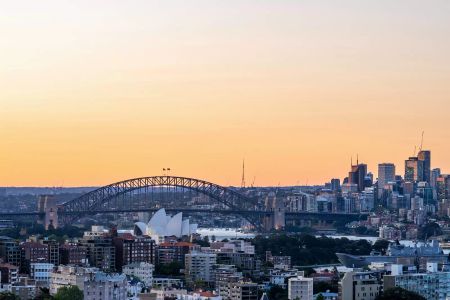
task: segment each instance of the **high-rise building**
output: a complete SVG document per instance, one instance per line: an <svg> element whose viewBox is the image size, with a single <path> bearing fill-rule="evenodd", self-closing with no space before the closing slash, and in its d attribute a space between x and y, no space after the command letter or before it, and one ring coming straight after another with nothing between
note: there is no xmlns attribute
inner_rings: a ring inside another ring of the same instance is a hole
<svg viewBox="0 0 450 300"><path fill-rule="evenodd" d="M306 278L302 276L296 276L298 277L293 277L288 279L288 299L291 300L299 299L300 300L313 300L313 278Z"/></svg>
<svg viewBox="0 0 450 300"><path fill-rule="evenodd" d="M442 201L445 200L450 200L450 175L440 175L437 179L437 183L436 185L438 200Z"/></svg>
<svg viewBox="0 0 450 300"><path fill-rule="evenodd" d="M437 179L441 174L441 170L438 168L436 168L431 171L431 176L430 185L432 188L436 188L437 180Z"/></svg>
<svg viewBox="0 0 450 300"><path fill-rule="evenodd" d="M8 263L18 267L21 268L22 264L22 251L21 247L17 241L11 238L2 236L1 238L0 236L0 257L2 257L6 263Z"/></svg>
<svg viewBox="0 0 450 300"><path fill-rule="evenodd" d="M331 189L333 192L337 192L340 191L341 187L340 179L334 178L332 179L331 180Z"/></svg>
<svg viewBox="0 0 450 300"><path fill-rule="evenodd" d="M163 242L158 245L157 249L157 253L156 260L157 264L169 264L175 262L177 262L184 265L185 261L185 255L189 253L192 250L197 250L201 247L195 244L186 242Z"/></svg>
<svg viewBox="0 0 450 300"><path fill-rule="evenodd" d="M351 171L349 172L348 181L349 184L356 184L358 188L358 192L360 192L364 190L365 186L365 181L367 174L367 165L365 164L360 164L357 161L357 165L352 165L351 167Z"/></svg>
<svg viewBox="0 0 450 300"><path fill-rule="evenodd" d="M431 151L425 150L421 150L418 154L418 160L421 161L422 161L422 180L427 182L430 183L431 181Z"/></svg>
<svg viewBox="0 0 450 300"><path fill-rule="evenodd" d="M389 183L390 182L395 182L395 165L392 163L382 163L378 165L378 187L379 189L383 189L385 185Z"/></svg>
<svg viewBox="0 0 450 300"><path fill-rule="evenodd" d="M197 281L201 281L212 286L214 282L214 265L216 264L217 258L216 254L212 253L206 253L194 251L185 255L185 272L186 282L190 287Z"/></svg>
<svg viewBox="0 0 450 300"><path fill-rule="evenodd" d="M122 266L134 263L144 262L154 264L155 262L155 241L147 236L140 236L136 237L129 234L125 234L121 236L114 238L113 242L115 247L116 255L116 267L118 271L122 271Z"/></svg>
<svg viewBox="0 0 450 300"><path fill-rule="evenodd" d="M423 175L424 160L419 160L418 157L409 157L409 159L405 160L405 173L404 180L408 182L419 182L424 180Z"/></svg>
<svg viewBox="0 0 450 300"><path fill-rule="evenodd" d="M115 248L112 242L112 237L106 235L104 236L97 236L87 237L83 238L82 242L82 246L85 247L89 264L102 270L110 272L116 270L115 259Z"/></svg>
<svg viewBox="0 0 450 300"><path fill-rule="evenodd" d="M378 184L377 182L378 188L378 197L379 199L382 195L385 187L389 182L395 182L395 165L392 163L382 163L378 165Z"/></svg>
<svg viewBox="0 0 450 300"><path fill-rule="evenodd" d="M242 272L238 272L237 268L233 265L228 265L216 264L213 268L214 277L215 283L215 289L219 295L225 300L229 299L230 291L230 283L234 283L242 281L243 277Z"/></svg>
<svg viewBox="0 0 450 300"><path fill-rule="evenodd" d="M36 263L49 263L48 250L48 246L41 243L35 242L26 242L21 244L23 259L22 271L29 274L30 272L30 268L31 264Z"/></svg>
<svg viewBox="0 0 450 300"><path fill-rule="evenodd" d="M62 245L61 245L59 250L60 252L60 264L65 265L72 265L76 266L78 265L82 265L85 260L87 256L86 249L81 244L71 243L67 243Z"/></svg>

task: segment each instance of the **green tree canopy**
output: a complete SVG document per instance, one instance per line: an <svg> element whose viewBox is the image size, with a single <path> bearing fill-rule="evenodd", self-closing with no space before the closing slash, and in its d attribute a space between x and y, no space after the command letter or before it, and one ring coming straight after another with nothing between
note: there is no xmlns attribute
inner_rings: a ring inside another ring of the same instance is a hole
<svg viewBox="0 0 450 300"><path fill-rule="evenodd" d="M66 287L59 288L57 293L55 294L54 299L57 300L83 300L84 296L82 291L76 286L64 286Z"/></svg>
<svg viewBox="0 0 450 300"><path fill-rule="evenodd" d="M1 292L0 295L0 300L20 300L19 296L16 295L10 292Z"/></svg>
<svg viewBox="0 0 450 300"><path fill-rule="evenodd" d="M426 300L426 298L416 293L399 287L395 287L395 288L388 289L376 297L376 300Z"/></svg>

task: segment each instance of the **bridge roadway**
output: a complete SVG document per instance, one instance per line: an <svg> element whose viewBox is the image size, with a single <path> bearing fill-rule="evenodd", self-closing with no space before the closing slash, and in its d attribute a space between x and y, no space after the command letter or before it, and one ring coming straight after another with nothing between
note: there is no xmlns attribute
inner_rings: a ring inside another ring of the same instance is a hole
<svg viewBox="0 0 450 300"><path fill-rule="evenodd" d="M355 220L366 219L369 213L364 213L360 214L356 213L331 213L309 212L285 212L285 216L286 220L294 220L298 219L311 220L326 220L330 221L341 220L347 220L351 221ZM256 211L244 210L225 210L227 209L220 210L212 209L214 210L191 208L164 208L168 212L175 213L179 212L188 213L207 213L230 214L237 214L244 215L244 214L260 216L269 216L273 214L273 212L260 210ZM160 209L154 208L143 208L139 209L131 209L109 210L74 211L68 212L58 211L58 215L76 215L74 214L93 215L103 213L122 213L145 212L155 212ZM0 218L27 216L44 216L46 213L34 212L14 212L12 213L0 213Z"/></svg>

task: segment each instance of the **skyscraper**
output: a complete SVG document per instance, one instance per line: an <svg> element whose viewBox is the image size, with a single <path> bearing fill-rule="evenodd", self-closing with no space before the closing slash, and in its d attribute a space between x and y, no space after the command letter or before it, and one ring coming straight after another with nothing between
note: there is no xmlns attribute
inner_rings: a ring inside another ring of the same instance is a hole
<svg viewBox="0 0 450 300"><path fill-rule="evenodd" d="M358 191L361 192L365 187L365 180L367 173L367 165L365 164L359 164L357 161L357 165L353 165L351 166L351 170L349 173L348 179L348 183L352 184L356 184L358 187Z"/></svg>
<svg viewBox="0 0 450 300"><path fill-rule="evenodd" d="M335 192L339 191L341 187L340 186L340 179L334 178L332 179L331 180L331 189L334 193Z"/></svg>
<svg viewBox="0 0 450 300"><path fill-rule="evenodd" d="M392 163L382 163L378 165L378 188L382 190L384 186L390 182L394 182L395 180L395 165Z"/></svg>
<svg viewBox="0 0 450 300"><path fill-rule="evenodd" d="M422 180L427 182L430 183L431 183L431 151L425 150L421 150L418 154L418 160L421 161L422 161Z"/></svg>
<svg viewBox="0 0 450 300"><path fill-rule="evenodd" d="M386 185L390 182L395 182L395 165L392 163L382 163L378 165L378 184L377 182L378 190L378 198L380 198L383 194L383 190Z"/></svg>
<svg viewBox="0 0 450 300"><path fill-rule="evenodd" d="M437 183L437 179L441 174L441 170L438 168L436 168L431 171L431 176L430 183L431 187L435 188Z"/></svg>
<svg viewBox="0 0 450 300"><path fill-rule="evenodd" d="M416 182L423 181L423 167L424 161L418 159L418 157L409 157L409 159L405 160L405 175L404 177L405 181L412 182Z"/></svg>

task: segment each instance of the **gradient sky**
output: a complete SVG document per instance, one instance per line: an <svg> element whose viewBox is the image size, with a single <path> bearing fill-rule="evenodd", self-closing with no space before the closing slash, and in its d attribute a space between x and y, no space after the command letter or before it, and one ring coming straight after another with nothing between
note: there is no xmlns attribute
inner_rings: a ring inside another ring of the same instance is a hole
<svg viewBox="0 0 450 300"><path fill-rule="evenodd" d="M378 162L395 162L399 174L404 173L403 160L414 153L414 145L419 145L421 132L425 131L424 148L432 149L432 165L450 173L450 1L379 0L369 1L287 1L242 0L166 1L100 1L96 0L76 1L12 1L0 0L0 186L20 185L55 186L101 185L128 178L161 174L162 167L172 167L172 174L201 178L226 185L240 185L242 160L245 156L247 182L257 185L282 185L323 183L333 177L343 178L348 172L351 156L359 156L375 174Z"/></svg>

